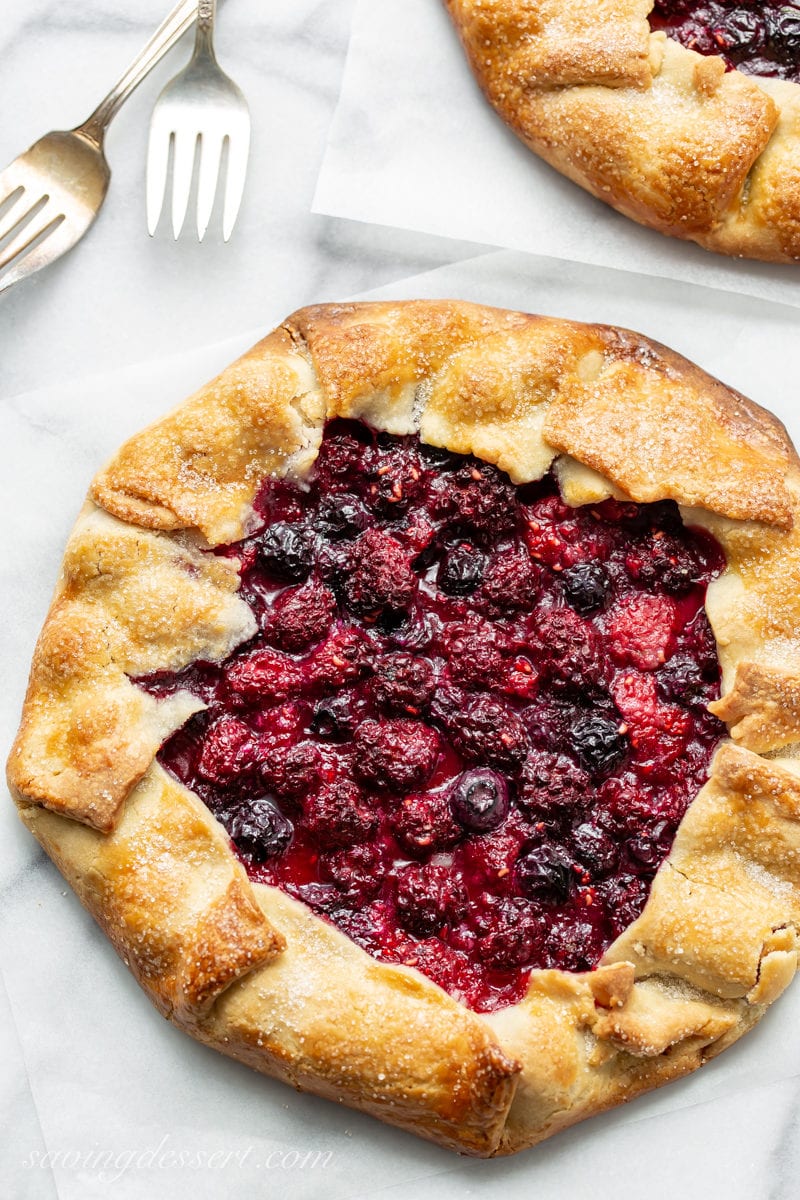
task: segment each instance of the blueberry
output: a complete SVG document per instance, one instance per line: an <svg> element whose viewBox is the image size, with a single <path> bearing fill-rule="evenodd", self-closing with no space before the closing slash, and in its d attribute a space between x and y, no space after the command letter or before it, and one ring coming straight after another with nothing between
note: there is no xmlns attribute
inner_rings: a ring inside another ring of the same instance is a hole
<svg viewBox="0 0 800 1200"><path fill-rule="evenodd" d="M577 720L572 727L571 736L574 748L581 763L586 769L597 775L607 774L620 764L625 755L628 745L627 737L621 733L616 723L600 716L589 716Z"/></svg>
<svg viewBox="0 0 800 1200"><path fill-rule="evenodd" d="M523 895L530 899L541 900L557 903L564 903L569 896L572 879L571 861L565 850L559 846L548 843L526 848L516 861L515 874L516 884Z"/></svg>
<svg viewBox="0 0 800 1200"><path fill-rule="evenodd" d="M796 7L787 5L779 9L778 13L769 15L769 37L773 47L777 52L795 51L800 49L800 12Z"/></svg>
<svg viewBox="0 0 800 1200"><path fill-rule="evenodd" d="M437 576L438 588L446 594L454 596L464 596L472 593L483 579L485 560L484 555L468 542L461 542L450 549L440 564Z"/></svg>
<svg viewBox="0 0 800 1200"><path fill-rule="evenodd" d="M738 9L728 14L721 28L715 32L721 40L721 48L741 52L746 50L753 51L761 47L764 40L764 26L763 22L757 13L743 9Z"/></svg>
<svg viewBox="0 0 800 1200"><path fill-rule="evenodd" d="M313 548L307 531L301 527L283 522L276 522L265 531L260 542L259 555L261 564L270 574L279 579L289 582L300 582L306 579L310 573L313 565Z"/></svg>
<svg viewBox="0 0 800 1200"><path fill-rule="evenodd" d="M322 740L335 741L345 741L351 737L355 726L355 718L348 698L345 694L321 700L316 704L310 723L310 731Z"/></svg>
<svg viewBox="0 0 800 1200"><path fill-rule="evenodd" d="M580 563L564 571L561 577L566 600L575 611L582 615L604 607L610 588L610 582L606 573L601 565L593 563Z"/></svg>
<svg viewBox="0 0 800 1200"><path fill-rule="evenodd" d="M508 785L501 776L486 767L465 772L456 779L451 792L450 801L453 814L462 826L474 833L485 833L497 828L507 816L509 809Z"/></svg>
<svg viewBox="0 0 800 1200"><path fill-rule="evenodd" d="M318 520L325 534L331 539L351 539L372 524L373 518L363 503L357 498L345 495L328 495L320 500L318 511Z"/></svg>
<svg viewBox="0 0 800 1200"><path fill-rule="evenodd" d="M292 822L266 797L246 802L229 814L225 823L229 833L237 848L245 853L256 863L279 857L289 846L293 833Z"/></svg>

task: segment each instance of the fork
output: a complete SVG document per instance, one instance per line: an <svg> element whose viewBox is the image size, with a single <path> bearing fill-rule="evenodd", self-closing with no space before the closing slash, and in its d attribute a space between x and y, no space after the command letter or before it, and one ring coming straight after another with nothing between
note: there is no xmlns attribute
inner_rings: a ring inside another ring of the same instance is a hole
<svg viewBox="0 0 800 1200"><path fill-rule="evenodd" d="M84 123L70 131L53 131L44 136L0 173L0 292L59 258L74 246L92 225L104 201L111 173L102 148L107 127L125 100L195 20L198 0L182 0L167 17L121 79Z"/></svg>
<svg viewBox="0 0 800 1200"><path fill-rule="evenodd" d="M170 151L172 146L172 191L171 218L174 237L178 239L184 224L193 182L195 161L198 156L196 219L198 240L202 242L210 220L218 188L224 150L227 143L227 159L222 226L224 241L229 240L238 214L245 182L250 140L250 119L248 105L241 91L218 65L212 44L217 0L199 0L194 51L191 61L163 90L156 103L151 121L147 169L147 213L149 234L153 235L158 225L166 193Z"/></svg>

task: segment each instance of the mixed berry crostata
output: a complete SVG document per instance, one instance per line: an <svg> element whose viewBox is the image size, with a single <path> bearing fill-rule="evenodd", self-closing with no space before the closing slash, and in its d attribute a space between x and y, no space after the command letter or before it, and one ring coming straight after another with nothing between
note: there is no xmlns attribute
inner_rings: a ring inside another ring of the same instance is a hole
<svg viewBox="0 0 800 1200"><path fill-rule="evenodd" d="M515 133L552 166L629 217L663 233L695 241L706 248L728 254L781 262L800 259L800 4L761 0L581 0L445 0L474 72L489 101Z"/></svg>
<svg viewBox="0 0 800 1200"><path fill-rule="evenodd" d="M21 814L163 1013L200 1040L258 1069L471 1154L506 1154L695 1068L747 1031L794 976L800 915L800 548L797 457L778 421L667 349L628 332L445 301L316 307L295 315L182 407L130 441L96 479L67 549L62 576L38 646L9 776Z"/></svg>

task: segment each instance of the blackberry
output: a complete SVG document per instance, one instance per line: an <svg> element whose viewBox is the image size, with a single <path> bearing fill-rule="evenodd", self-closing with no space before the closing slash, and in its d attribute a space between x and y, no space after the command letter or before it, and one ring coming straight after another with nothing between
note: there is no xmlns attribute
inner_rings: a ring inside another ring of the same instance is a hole
<svg viewBox="0 0 800 1200"><path fill-rule="evenodd" d="M391 825L396 838L405 851L416 858L440 852L452 847L463 837L463 831L453 818L448 798L440 793L433 792L406 796L393 815Z"/></svg>
<svg viewBox="0 0 800 1200"><path fill-rule="evenodd" d="M365 841L376 833L379 822L378 815L365 805L361 792L354 784L343 777L324 785L314 796L309 797L305 806L303 824L318 845L324 848L352 846Z"/></svg>
<svg viewBox="0 0 800 1200"><path fill-rule="evenodd" d="M486 557L474 546L468 542L459 542L446 553L440 564L437 575L437 585L443 593L453 596L465 596L473 593L483 578Z"/></svg>
<svg viewBox="0 0 800 1200"><path fill-rule="evenodd" d="M353 538L365 530L373 523L374 519L367 508L357 497L344 495L328 495L321 498L317 512L317 520L323 532L328 538L345 540Z"/></svg>
<svg viewBox="0 0 800 1200"><path fill-rule="evenodd" d="M237 848L256 864L277 858L285 852L292 840L293 826L287 817L266 797L247 801L221 817L226 828Z"/></svg>
<svg viewBox="0 0 800 1200"><path fill-rule="evenodd" d="M590 773L597 776L608 774L622 762L628 750L629 744L627 737L619 731L619 725L601 716L587 716L576 721L571 732L572 741L579 760Z"/></svg>
<svg viewBox="0 0 800 1200"><path fill-rule="evenodd" d="M271 576L282 581L291 582L303 582L311 572L314 558L312 537L303 526L277 521L264 532L259 541L259 559L262 566Z"/></svg>
<svg viewBox="0 0 800 1200"><path fill-rule="evenodd" d="M600 564L584 562L567 569L560 575L565 597L570 606L579 614L584 615L604 607L610 590L610 580L605 570Z"/></svg>
<svg viewBox="0 0 800 1200"><path fill-rule="evenodd" d="M435 678L432 665L427 660L399 650L384 656L375 662L375 676L372 682L372 694L375 702L381 710L392 713L417 715L431 698L435 687Z"/></svg>
<svg viewBox="0 0 800 1200"><path fill-rule="evenodd" d="M573 876L571 859L563 847L547 842L524 849L517 860L515 868L515 878L518 889L529 899L558 904L564 903L569 897Z"/></svg>
<svg viewBox="0 0 800 1200"><path fill-rule="evenodd" d="M469 762L490 765L516 774L524 762L527 750L527 739L523 725L516 713L500 701L488 696L480 696L468 701L462 710L452 717L449 726L450 737L456 751Z"/></svg>
<svg viewBox="0 0 800 1200"><path fill-rule="evenodd" d="M430 864L424 865L410 864L398 869L395 876L395 903L400 924L410 932L422 938L434 935L446 924L464 916L468 899L463 888L446 868Z"/></svg>

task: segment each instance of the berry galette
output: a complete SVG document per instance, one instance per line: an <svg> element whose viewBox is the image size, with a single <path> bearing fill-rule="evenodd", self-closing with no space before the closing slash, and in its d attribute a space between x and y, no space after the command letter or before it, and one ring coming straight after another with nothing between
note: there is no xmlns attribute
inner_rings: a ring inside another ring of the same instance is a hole
<svg viewBox="0 0 800 1200"><path fill-rule="evenodd" d="M324 306L299 312L180 408L127 443L96 479L66 551L62 576L37 649L9 775L21 814L163 1014L204 1042L260 1070L471 1154L507 1154L695 1068L746 1032L794 976L800 915L800 469L794 450L776 419L661 345L625 331L443 301Z"/></svg>
<svg viewBox="0 0 800 1200"><path fill-rule="evenodd" d="M552 166L624 214L663 233L695 241L707 249L738 256L784 262L800 259L800 4L772 0L528 0L445 0L474 72L490 103L518 136Z"/></svg>

